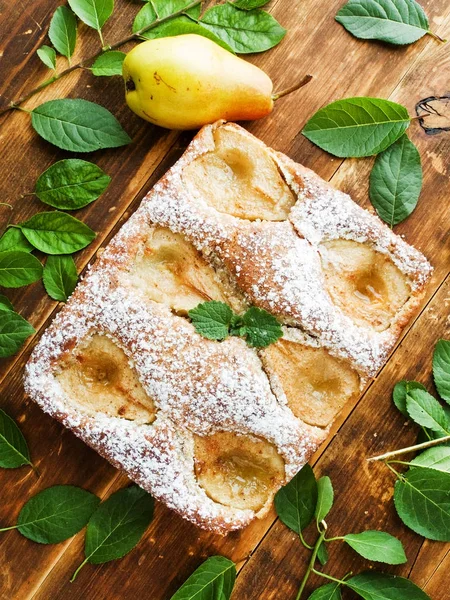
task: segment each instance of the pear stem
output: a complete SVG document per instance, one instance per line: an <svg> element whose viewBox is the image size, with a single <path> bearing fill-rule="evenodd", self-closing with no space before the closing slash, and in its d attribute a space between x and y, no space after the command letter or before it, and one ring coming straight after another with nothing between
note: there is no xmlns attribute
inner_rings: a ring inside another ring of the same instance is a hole
<svg viewBox="0 0 450 600"><path fill-rule="evenodd" d="M294 85L273 94L272 95L272 100L275 101L282 97L283 97L303 87L309 83L313 79L313 75L307 74L298 82Z"/></svg>
<svg viewBox="0 0 450 600"><path fill-rule="evenodd" d="M48 85L68 75L78 69L82 69L94 62L96 58L103 54L107 50L114 50L124 45L129 42L138 40L143 34L165 22L182 15L187 11L202 3L202 0L195 0L181 9L165 17L158 18L150 24L144 27L130 35L114 43L107 46L91 56L86 58L64 70L50 79L42 83L23 96L16 100L10 102L7 106L0 110L0 117L11 110L17 109L20 105L36 94Z"/></svg>

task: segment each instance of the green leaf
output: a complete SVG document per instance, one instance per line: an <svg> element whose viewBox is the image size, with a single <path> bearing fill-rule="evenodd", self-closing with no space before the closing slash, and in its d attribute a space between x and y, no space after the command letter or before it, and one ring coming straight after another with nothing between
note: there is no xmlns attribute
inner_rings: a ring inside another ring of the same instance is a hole
<svg viewBox="0 0 450 600"><path fill-rule="evenodd" d="M418 424L422 426L445 435L450 435L450 421L441 404L432 396L427 392L420 389L414 389L407 393L406 405L409 416Z"/></svg>
<svg viewBox="0 0 450 600"><path fill-rule="evenodd" d="M76 43L77 33L77 21L72 11L65 6L59 6L54 13L50 23L48 35L53 45L60 54L70 59L74 52Z"/></svg>
<svg viewBox="0 0 450 600"><path fill-rule="evenodd" d="M406 407L406 401L407 395L411 390L416 389L420 389L426 391L426 388L418 382L414 381L401 380L394 386L393 393L393 400L395 405L398 409L404 416L409 417Z"/></svg>
<svg viewBox="0 0 450 600"><path fill-rule="evenodd" d="M316 589L309 597L308 600L341 600L340 584L336 583L330 583Z"/></svg>
<svg viewBox="0 0 450 600"><path fill-rule="evenodd" d="M334 497L334 493L332 483L328 476L322 476L317 482L318 494L317 507L316 505L315 515L317 523L320 523L328 514L333 504Z"/></svg>
<svg viewBox="0 0 450 600"><path fill-rule="evenodd" d="M351 0L339 10L335 19L340 23L351 33L356 37L362 39L372 39L400 45L413 43L427 33L429 25L428 20L421 6L414 0Z"/></svg>
<svg viewBox="0 0 450 600"><path fill-rule="evenodd" d="M0 311L0 358L11 356L17 352L27 338L35 332L34 328L23 318L17 313L10 311Z"/></svg>
<svg viewBox="0 0 450 600"><path fill-rule="evenodd" d="M33 250L33 246L30 244L21 231L20 228L14 227L9 227L0 239L0 252L9 251L22 251L29 252Z"/></svg>
<svg viewBox="0 0 450 600"><path fill-rule="evenodd" d="M421 443L426 442L430 440L436 440L441 438L446 437L446 434L441 431L440 432L434 431L430 429L422 427L418 435L417 443ZM447 420L450 424L450 406L444 404L443 408L445 415L446 413ZM446 446L450 446L450 442L449 441L441 443Z"/></svg>
<svg viewBox="0 0 450 600"><path fill-rule="evenodd" d="M379 217L392 227L407 218L416 207L422 187L422 169L420 156L417 148L404 134L400 139L377 156L370 177L370 186L369 191L370 199Z"/></svg>
<svg viewBox="0 0 450 600"><path fill-rule="evenodd" d="M79 250L87 246L97 235L89 227L73 217L65 213L57 211L51 211L49 212L42 212L35 215L30 219L20 225L22 231L30 243L39 250L48 254L70 254Z"/></svg>
<svg viewBox="0 0 450 600"><path fill-rule="evenodd" d="M45 102L31 111L32 124L36 132L47 141L62 149L75 152L89 152L105 148L113 148L128 144L131 140L114 116L105 108L95 103L80 99L58 99Z"/></svg>
<svg viewBox="0 0 450 600"><path fill-rule="evenodd" d="M306 463L303 468L299 471L294 478L277 492L275 496L275 506L277 514L281 521L291 529L297 533L299 533L308 526L314 517L318 496L317 483L312 468Z"/></svg>
<svg viewBox="0 0 450 600"><path fill-rule="evenodd" d="M138 12L133 23L132 31L135 33L155 22L156 18L166 18L175 13L183 9L191 3L190 0L153 0L153 2L147 2L142 9ZM166 27L170 25L174 28L182 23L192 23L188 16L180 16L155 27L147 32L145 32L140 36L146 39L163 37L174 34L167 34L162 33ZM200 16L201 8L200 4L186 11L195 21Z"/></svg>
<svg viewBox="0 0 450 600"><path fill-rule="evenodd" d="M222 556L212 556L202 563L170 599L171 600L229 600L234 586L236 575L236 568L234 562Z"/></svg>
<svg viewBox="0 0 450 600"><path fill-rule="evenodd" d="M28 285L40 279L42 275L42 265L39 260L28 252L19 251L0 252L0 285L9 288L16 288Z"/></svg>
<svg viewBox="0 0 450 600"><path fill-rule="evenodd" d="M327 545L325 541L324 542L323 540L318 549L317 557L319 561L322 565L325 565L328 561L329 556L328 553Z"/></svg>
<svg viewBox="0 0 450 600"><path fill-rule="evenodd" d="M411 461L410 464L415 467L422 467L429 468L448 473L450 473L450 447L442 446L429 448Z"/></svg>
<svg viewBox="0 0 450 600"><path fill-rule="evenodd" d="M356 592L360 596L365 600L431 600L428 595L411 581L402 577L389 574L374 572L363 572L345 581L346 585Z"/></svg>
<svg viewBox="0 0 450 600"><path fill-rule="evenodd" d="M252 10L256 8L259 8L267 4L268 4L269 0L234 0L233 5L242 10Z"/></svg>
<svg viewBox="0 0 450 600"><path fill-rule="evenodd" d="M439 394L444 400L450 403L450 340L440 339L436 345L433 356L433 374L436 387Z"/></svg>
<svg viewBox="0 0 450 600"><path fill-rule="evenodd" d="M63 255L58 256L49 256L46 262L43 273L43 281L47 294L52 298L56 300L66 302L68 298L73 292L77 283L78 277L76 267L72 257Z"/></svg>
<svg viewBox="0 0 450 600"><path fill-rule="evenodd" d="M38 56L43 63L50 69L55 70L56 68L56 53L54 49L46 45L44 45L36 51Z"/></svg>
<svg viewBox="0 0 450 600"><path fill-rule="evenodd" d="M86 558L76 571L71 581L73 581L81 568L88 562L92 564L100 564L123 557L135 547L145 532L153 517L153 509L154 505L153 498L146 492L135 484L114 493L100 505L90 519L87 528L85 544L85 552Z"/></svg>
<svg viewBox="0 0 450 600"><path fill-rule="evenodd" d="M253 347L265 347L278 340L283 334L281 326L275 317L266 311L256 307L250 307L245 313L242 318L243 330L242 335L246 335L246 340L249 345Z"/></svg>
<svg viewBox="0 0 450 600"><path fill-rule="evenodd" d="M229 328L233 315L231 308L225 303L217 301L208 301L200 304L196 307L187 312L197 333L208 339L221 340L227 337L229 332Z"/></svg>
<svg viewBox="0 0 450 600"><path fill-rule="evenodd" d="M207 29L200 23L196 23L182 20L181 18L177 18L162 24L143 35L143 37L150 39L190 34L200 35L209 39L222 47L228 51L234 54L233 49L211 31Z"/></svg>
<svg viewBox="0 0 450 600"><path fill-rule="evenodd" d="M30 457L28 447L25 438L17 425L13 419L7 415L4 411L0 409L0 467L5 468L16 468L26 464L31 465Z"/></svg>
<svg viewBox="0 0 450 600"><path fill-rule="evenodd" d="M46 489L33 496L23 507L19 515L17 526L22 535L36 542L44 544L55 544L70 538L81 530L86 524L100 502L99 498L93 494L78 487L67 485L57 485Z"/></svg>
<svg viewBox="0 0 450 600"><path fill-rule="evenodd" d="M268 13L258 9L247 12L240 10L233 5L228 3L212 7L206 11L199 21L229 45L236 53L247 53L262 52L271 48L278 44L286 34L286 30Z"/></svg>
<svg viewBox="0 0 450 600"><path fill-rule="evenodd" d="M441 541L450 541L450 474L432 468L412 467L401 480L397 481L395 485L394 498L395 506L398 514L404 523L415 532L429 539Z"/></svg>
<svg viewBox="0 0 450 600"><path fill-rule="evenodd" d="M114 0L68 0L70 6L73 11L80 19L82 21L90 27L99 31L112 14L114 9Z"/></svg>
<svg viewBox="0 0 450 600"><path fill-rule="evenodd" d="M376 98L358 97L335 101L321 109L308 121L302 132L308 139L321 148L338 157L359 157L368 156L380 153L401 137L409 125L410 119L406 107L390 101Z"/></svg>
<svg viewBox="0 0 450 600"><path fill-rule="evenodd" d="M6 296L2 295L0 295L0 310L14 311L14 308L12 304Z"/></svg>
<svg viewBox="0 0 450 600"><path fill-rule="evenodd" d="M102 54L96 59L91 68L92 72L95 76L122 76L122 67L126 54L119 51L109 51Z"/></svg>
<svg viewBox="0 0 450 600"><path fill-rule="evenodd" d="M343 537L344 541L360 555L369 560L381 562L393 565L402 564L408 561L407 560L402 543L395 537L385 532L368 530L357 534L348 534Z"/></svg>
<svg viewBox="0 0 450 600"><path fill-rule="evenodd" d="M67 210L75 210L83 207L95 200L102 194L112 179L96 165L90 162L78 159L66 159L57 162L50 166L45 172L41 174L36 183L35 193L41 201L56 208Z"/></svg>

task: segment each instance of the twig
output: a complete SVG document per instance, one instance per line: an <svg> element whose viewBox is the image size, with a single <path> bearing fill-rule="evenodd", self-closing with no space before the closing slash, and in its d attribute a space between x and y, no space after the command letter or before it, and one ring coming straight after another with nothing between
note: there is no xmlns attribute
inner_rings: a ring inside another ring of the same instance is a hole
<svg viewBox="0 0 450 600"><path fill-rule="evenodd" d="M447 40L441 37L437 34L429 30L426 32L432 37L438 41L443 43L447 43Z"/></svg>
<svg viewBox="0 0 450 600"><path fill-rule="evenodd" d="M183 8L165 17L158 18L149 25L114 43L103 48L93 55L71 66L55 76L39 85L17 100L13 101L7 106L0 110L0 117L11 110L18 108L22 104L44 88L80 68L84 68L92 62L106 51L114 50L122 46L131 41L137 40L144 33L173 18L180 16L190 9L200 4L203 0L195 0Z"/></svg>
<svg viewBox="0 0 450 600"><path fill-rule="evenodd" d="M441 444L445 442L450 441L450 435L444 437L428 441L423 443L408 447L393 451L391 451L381 455L372 457L366 459L368 462L385 460L402 454L412 452L430 447Z"/></svg>

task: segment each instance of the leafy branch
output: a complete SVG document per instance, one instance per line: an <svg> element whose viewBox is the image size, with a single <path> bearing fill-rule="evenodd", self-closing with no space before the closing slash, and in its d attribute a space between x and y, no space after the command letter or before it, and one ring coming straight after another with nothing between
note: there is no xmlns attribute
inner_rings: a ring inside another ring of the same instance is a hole
<svg viewBox="0 0 450 600"><path fill-rule="evenodd" d="M185 15L186 11L201 4L202 0L195 0L183 8L176 11L167 16L161 17L157 17L156 20L131 34L111 44L104 46L101 50L60 72L49 79L43 82L33 89L18 99L9 103L9 105L0 110L0 117L11 110L15 109L46 87L54 82L63 78L76 70L85 68L92 64L95 60L107 51L115 50L129 42L139 40L143 34L160 25L176 17Z"/></svg>

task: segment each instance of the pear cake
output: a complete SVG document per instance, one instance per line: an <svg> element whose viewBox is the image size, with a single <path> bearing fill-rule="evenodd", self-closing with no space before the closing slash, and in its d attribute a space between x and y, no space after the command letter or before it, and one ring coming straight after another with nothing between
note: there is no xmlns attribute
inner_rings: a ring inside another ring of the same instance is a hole
<svg viewBox="0 0 450 600"><path fill-rule="evenodd" d="M421 299L432 269L426 259L374 216L310 171L271 149L236 124L220 122L203 127L181 158L155 186L103 252L35 348L25 372L25 391L45 410L150 493L199 526L222 534L242 527L268 511L276 491L297 472L327 435L331 424L344 405L358 397L365 384L383 364ZM209 299L225 302L238 314L255 305L275 315L283 326L283 337L264 349L254 349L238 336L215 342L198 335L188 317L188 310Z"/></svg>

